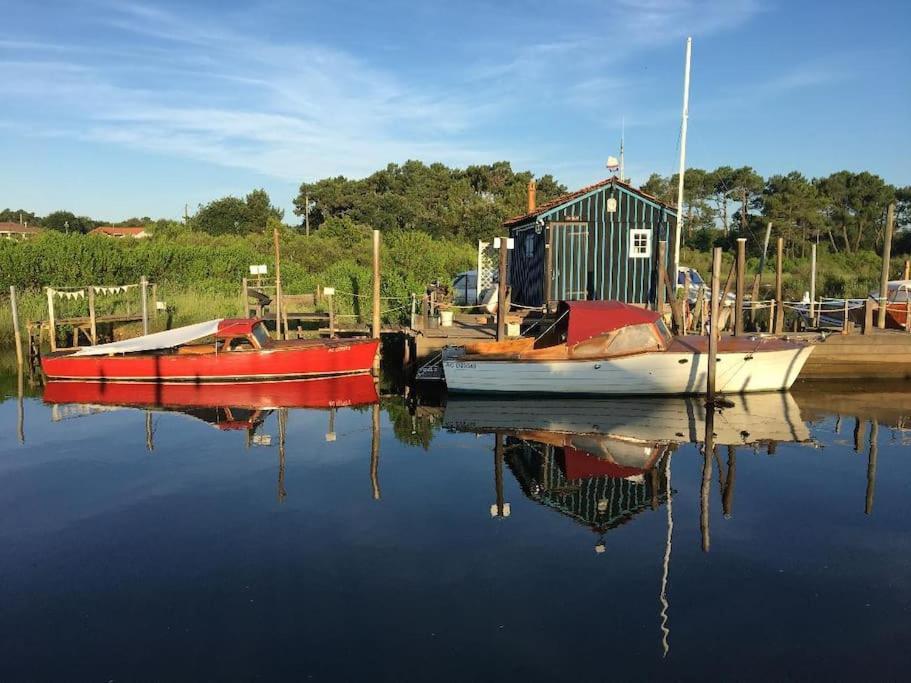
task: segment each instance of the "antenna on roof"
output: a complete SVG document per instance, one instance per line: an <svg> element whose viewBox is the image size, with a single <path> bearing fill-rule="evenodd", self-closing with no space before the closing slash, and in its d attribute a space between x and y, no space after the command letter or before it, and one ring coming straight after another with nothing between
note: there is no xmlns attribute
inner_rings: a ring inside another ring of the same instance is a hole
<svg viewBox="0 0 911 683"><path fill-rule="evenodd" d="M625 117L621 117L621 131L620 148L619 171L619 178L621 182L626 182L624 174L624 148L625 126Z"/></svg>

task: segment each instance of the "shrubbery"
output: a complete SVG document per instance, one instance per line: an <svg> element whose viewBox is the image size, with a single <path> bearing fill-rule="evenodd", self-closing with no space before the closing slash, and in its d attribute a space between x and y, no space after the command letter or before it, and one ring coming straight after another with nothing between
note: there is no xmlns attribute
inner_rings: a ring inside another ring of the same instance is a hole
<svg viewBox="0 0 911 683"><path fill-rule="evenodd" d="M158 224L152 239L130 240L49 231L24 243L0 240L0 284L17 286L26 302L43 287L126 284L138 282L143 274L160 286L161 299L170 292L188 304L194 294L208 302L204 309L225 315L234 314L239 307L240 282L251 264L267 263L270 275L274 273L274 249L271 235L261 234L215 236L173 224ZM327 222L325 229L309 237L283 227L281 239L283 287L287 294L314 292L318 286L333 286L340 292L336 299L338 313L370 320L372 300L372 235L370 229L343 219ZM426 284L435 279L447 280L458 272L472 267L476 253L472 246L432 237L419 231L392 231L384 233L381 253L383 310L398 309L383 315L389 322L406 316L411 293L422 293ZM9 324L0 316L0 328Z"/></svg>

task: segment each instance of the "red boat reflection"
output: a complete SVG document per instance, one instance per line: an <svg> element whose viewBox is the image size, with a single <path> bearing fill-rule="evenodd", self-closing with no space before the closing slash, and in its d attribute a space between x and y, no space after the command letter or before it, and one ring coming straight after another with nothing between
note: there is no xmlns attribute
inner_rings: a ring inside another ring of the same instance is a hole
<svg viewBox="0 0 911 683"><path fill-rule="evenodd" d="M217 408L235 414L241 409L266 410L277 408L296 408L325 409L373 404L379 401L373 377L364 374L305 380L217 384L203 383L164 383L160 382L140 383L51 381L45 386L44 401L49 404L83 404L181 411L193 414L193 410ZM245 421L229 420L223 424L236 424L235 428L247 427Z"/></svg>

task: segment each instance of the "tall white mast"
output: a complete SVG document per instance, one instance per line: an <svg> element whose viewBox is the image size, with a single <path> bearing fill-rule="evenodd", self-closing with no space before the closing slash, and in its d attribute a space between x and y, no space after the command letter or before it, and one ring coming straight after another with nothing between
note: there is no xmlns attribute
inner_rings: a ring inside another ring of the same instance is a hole
<svg viewBox="0 0 911 683"><path fill-rule="evenodd" d="M683 102L681 128L680 151L678 175L677 220L675 233L674 254L674 269L671 276L676 284L677 278L677 269L680 264L680 248L684 219L683 203L684 199L684 182L688 111L692 38L688 36L686 44Z"/></svg>

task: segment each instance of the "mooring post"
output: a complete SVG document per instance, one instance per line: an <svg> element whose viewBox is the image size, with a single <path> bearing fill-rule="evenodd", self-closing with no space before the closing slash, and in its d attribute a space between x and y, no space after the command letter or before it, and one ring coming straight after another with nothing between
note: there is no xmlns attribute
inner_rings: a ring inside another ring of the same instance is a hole
<svg viewBox="0 0 911 683"><path fill-rule="evenodd" d="M380 230L373 230L373 299L372 322L372 336L375 340L380 338L381 320L380 287L381 283L380 278Z"/></svg>
<svg viewBox="0 0 911 683"><path fill-rule="evenodd" d="M850 332L849 309L849 300L845 297L843 304L843 334L847 334Z"/></svg>
<svg viewBox="0 0 911 683"><path fill-rule="evenodd" d="M334 287L331 293L324 294L327 300L329 312L329 334L330 338L336 338L335 329L335 322L334 299Z"/></svg>
<svg viewBox="0 0 911 683"><path fill-rule="evenodd" d="M276 226L273 230L273 237L275 261L276 301L275 315L276 331L276 338L282 340L282 314L283 304L282 297L281 266L279 232Z"/></svg>
<svg viewBox="0 0 911 683"><path fill-rule="evenodd" d="M665 267L667 243L663 240L659 240L657 248L656 275L657 276L656 285L657 288L655 300L655 310L662 316L664 315L665 297L665 278L666 272Z"/></svg>
<svg viewBox="0 0 911 683"><path fill-rule="evenodd" d="M415 329L416 319L416 294L412 292L411 297L410 325L411 329Z"/></svg>
<svg viewBox="0 0 911 683"><path fill-rule="evenodd" d="M90 285L88 288L88 304L89 312L90 332L91 340L93 345L97 345L97 326L95 302L95 287Z"/></svg>
<svg viewBox="0 0 911 683"><path fill-rule="evenodd" d="M746 268L746 238L737 238L736 265L735 306L735 325L734 334L738 336L742 336L744 332L744 303Z"/></svg>
<svg viewBox="0 0 911 683"><path fill-rule="evenodd" d="M906 259L904 262L903 273L903 280L907 281L907 280L911 279L911 260Z"/></svg>
<svg viewBox="0 0 911 683"><path fill-rule="evenodd" d="M143 275L140 279L141 309L143 335L149 335L148 301L148 279Z"/></svg>
<svg viewBox="0 0 911 683"><path fill-rule="evenodd" d="M54 303L55 290L48 286L46 289L47 294L48 310L49 339L51 352L57 351L56 326ZM39 333L39 340L40 338L40 331Z"/></svg>
<svg viewBox="0 0 911 683"><path fill-rule="evenodd" d="M873 333L874 325L874 319L873 308L874 302L868 297L864 303L864 321L862 333L865 335L869 335Z"/></svg>
<svg viewBox="0 0 911 683"><path fill-rule="evenodd" d="M716 367L718 340L720 331L718 322L720 315L719 289L722 249L716 246L713 250L713 257L711 277L711 313L709 330L708 351L707 384L706 392L707 396L707 412L711 409L714 401L716 388Z"/></svg>
<svg viewBox="0 0 911 683"><path fill-rule="evenodd" d="M505 339L506 335L506 318L508 311L506 304L507 292L507 285L506 281L507 275L508 236L499 237L498 291L497 310L497 341L501 341Z"/></svg>
<svg viewBox="0 0 911 683"><path fill-rule="evenodd" d="M16 293L16 288L12 284L9 289L10 293L10 302L14 339L16 350L17 365L21 372L24 362L21 334L19 320Z"/></svg>
<svg viewBox="0 0 911 683"><path fill-rule="evenodd" d="M777 305L777 312L774 329L775 333L779 334L783 332L784 315L785 311L782 301L782 284L783 262L783 238L778 236L776 247L776 272L775 297Z"/></svg>
<svg viewBox="0 0 911 683"><path fill-rule="evenodd" d="M380 405L377 403L372 406L372 428L371 451L371 459L370 474L373 499L380 501L381 495L378 472L379 460L380 436L380 430L381 426L380 419Z"/></svg>
<svg viewBox="0 0 911 683"><path fill-rule="evenodd" d="M158 307L158 283L151 283L151 299L153 307L152 314L153 317L158 318L160 314Z"/></svg>
<svg viewBox="0 0 911 683"><path fill-rule="evenodd" d="M243 318L249 318L249 296L248 281L245 276L242 280L241 296L242 302L241 314Z"/></svg>
<svg viewBox="0 0 911 683"><path fill-rule="evenodd" d="M815 321L816 301L816 286L817 264L817 246L814 242L811 246L811 262L810 285L809 319L811 324Z"/></svg>
<svg viewBox="0 0 911 683"><path fill-rule="evenodd" d="M888 287L891 253L891 248L894 225L894 215L895 203L893 202L888 205L884 238L882 268L880 292L879 293L880 307L878 317L878 327L884 330L886 323L886 318L888 298Z"/></svg>

